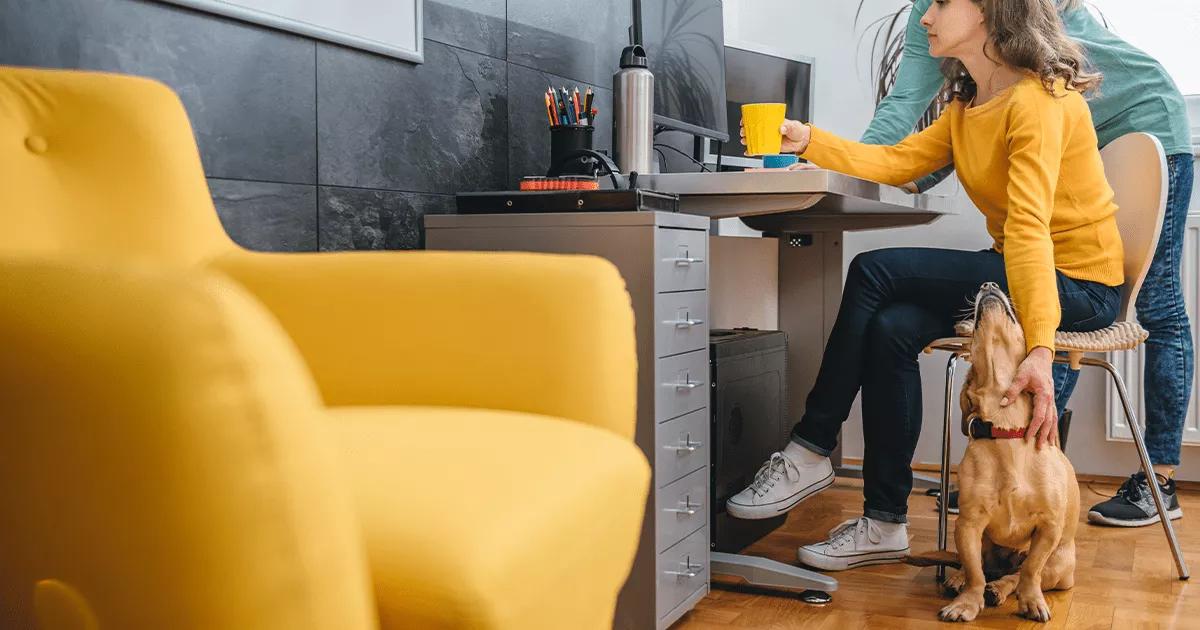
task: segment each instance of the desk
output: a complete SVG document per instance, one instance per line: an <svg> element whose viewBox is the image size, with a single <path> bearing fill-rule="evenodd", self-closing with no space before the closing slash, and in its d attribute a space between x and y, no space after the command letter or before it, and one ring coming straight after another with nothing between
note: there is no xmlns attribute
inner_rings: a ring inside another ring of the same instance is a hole
<svg viewBox="0 0 1200 630"><path fill-rule="evenodd" d="M636 441L655 469L635 566L621 594L615 626L622 629L667 628L709 591L709 571L743 576L754 584L826 591L837 590L837 580L803 569L759 558L709 552L708 531L708 330L716 311L735 318L738 305L762 287L738 281L739 246L773 247L774 286L778 328L788 333L789 396L793 416L798 418L819 366L820 356L837 311L842 285L842 234L846 231L928 223L951 210L947 199L908 194L898 189L827 171L652 175L640 179L643 188L680 195L681 212L580 212L543 214L506 212L500 200L495 214L425 216L428 249L526 251L599 254L616 264L626 281L635 314L639 371ZM709 237L710 218L741 217L752 227L776 236L775 240ZM745 275L764 271L746 266Z"/></svg>
<svg viewBox="0 0 1200 630"><path fill-rule="evenodd" d="M803 231L838 231L868 229L928 223L952 211L949 198L921 194L913 195L897 188L822 169L809 170L713 173L673 173L642 176L639 185L652 190L680 195L682 212L717 218L740 217L753 228L770 232Z"/></svg>
<svg viewBox="0 0 1200 630"><path fill-rule="evenodd" d="M788 396L795 419L803 414L805 399L819 370L821 354L837 314L843 285L842 246L844 232L926 224L954 211L950 197L908 193L898 188L823 169L795 171L654 174L643 178L646 188L680 195L682 212L718 219L739 217L747 226L778 239L778 247L765 251L766 244L730 238L713 238L710 249L714 260L712 287L713 328L730 328L747 325L787 332L789 376ZM778 302L747 322L744 304L752 303L753 293L763 291L764 264L776 264L774 279L764 290L774 289ZM861 466L842 466L840 444L831 457L839 476L861 476ZM938 488L939 480L917 476L917 481Z"/></svg>

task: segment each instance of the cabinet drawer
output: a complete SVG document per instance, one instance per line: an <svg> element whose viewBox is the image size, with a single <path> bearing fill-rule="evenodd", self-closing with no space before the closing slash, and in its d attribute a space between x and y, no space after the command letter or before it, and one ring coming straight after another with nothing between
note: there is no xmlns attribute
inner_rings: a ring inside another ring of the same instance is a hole
<svg viewBox="0 0 1200 630"><path fill-rule="evenodd" d="M709 445L710 425L709 408L703 408L657 426L654 469L655 487L663 487L709 463Z"/></svg>
<svg viewBox="0 0 1200 630"><path fill-rule="evenodd" d="M658 228L655 237L655 290L660 293L674 291L706 289L708 282L708 231L665 228Z"/></svg>
<svg viewBox="0 0 1200 630"><path fill-rule="evenodd" d="M657 359L655 373L655 410L657 422L664 422L695 410L708 406L710 384L709 377L708 351L705 349L679 355Z"/></svg>
<svg viewBox="0 0 1200 630"><path fill-rule="evenodd" d="M708 467L704 467L656 491L656 549L661 552L667 549L699 528L708 523L709 505L708 497L710 480Z"/></svg>
<svg viewBox="0 0 1200 630"><path fill-rule="evenodd" d="M708 312L708 292L702 290L659 294L655 296L655 349L657 358L707 348L709 339Z"/></svg>
<svg viewBox="0 0 1200 630"><path fill-rule="evenodd" d="M695 532L672 548L658 555L657 589L656 598L657 616L660 620L698 590L706 587L710 578L708 528L706 527Z"/></svg>

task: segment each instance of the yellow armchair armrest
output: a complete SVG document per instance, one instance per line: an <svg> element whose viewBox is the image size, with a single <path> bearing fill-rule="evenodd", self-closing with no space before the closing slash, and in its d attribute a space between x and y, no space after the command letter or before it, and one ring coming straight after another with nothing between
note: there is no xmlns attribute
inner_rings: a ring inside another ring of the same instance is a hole
<svg viewBox="0 0 1200 630"><path fill-rule="evenodd" d="M234 283L216 274L60 262L0 261L0 425L0 626L20 628L252 628L264 630L371 630L377 627L363 542L320 397L292 343L264 309Z"/></svg>
<svg viewBox="0 0 1200 630"><path fill-rule="evenodd" d="M328 405L429 405L501 409L556 416L600 426L632 439L636 412L636 359L632 307L622 279L613 264L598 257L536 254L411 251L295 254L232 253L213 263L245 286L273 312L301 350Z"/></svg>

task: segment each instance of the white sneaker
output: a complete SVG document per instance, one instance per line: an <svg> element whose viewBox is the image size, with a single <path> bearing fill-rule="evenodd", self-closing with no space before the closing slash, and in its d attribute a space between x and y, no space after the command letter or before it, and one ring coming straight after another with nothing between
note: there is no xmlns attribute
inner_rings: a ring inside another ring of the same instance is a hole
<svg viewBox="0 0 1200 630"><path fill-rule="evenodd" d="M909 543L905 524L878 521L864 516L846 521L831 530L829 539L823 542L799 547L798 558L802 563L821 570L834 571L863 566L898 562L909 553Z"/></svg>
<svg viewBox="0 0 1200 630"><path fill-rule="evenodd" d="M794 455L783 452L773 453L768 461L759 469L752 484L729 499L726 504L727 512L733 517L743 519L767 519L785 513L807 498L832 485L834 481L834 472L829 458L805 450L805 454Z"/></svg>

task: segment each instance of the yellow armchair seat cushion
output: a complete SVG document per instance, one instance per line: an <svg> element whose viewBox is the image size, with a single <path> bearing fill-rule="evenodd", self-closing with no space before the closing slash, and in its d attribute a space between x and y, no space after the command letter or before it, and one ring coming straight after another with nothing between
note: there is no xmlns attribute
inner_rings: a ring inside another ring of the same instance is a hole
<svg viewBox="0 0 1200 630"><path fill-rule="evenodd" d="M385 628L549 628L566 617L579 620L578 628L611 628L613 606L636 549L650 472L645 459L634 444L612 432L573 421L526 413L452 407L341 407L328 410L351 481L351 490L364 531L381 624Z"/></svg>

